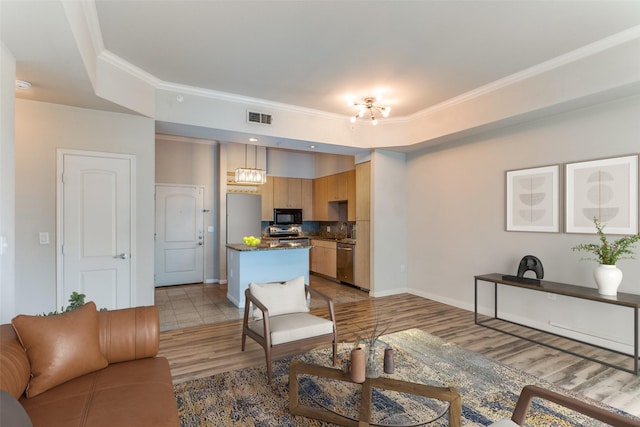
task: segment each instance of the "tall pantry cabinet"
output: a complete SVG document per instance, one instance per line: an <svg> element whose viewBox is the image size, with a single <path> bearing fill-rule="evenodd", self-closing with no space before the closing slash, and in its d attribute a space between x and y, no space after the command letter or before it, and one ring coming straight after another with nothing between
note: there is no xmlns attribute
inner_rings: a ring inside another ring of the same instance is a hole
<svg viewBox="0 0 640 427"><path fill-rule="evenodd" d="M365 289L370 289L370 181L371 175L370 162L356 163L355 170L356 192L356 238L357 242L356 247L354 265L355 265L354 278L356 286Z"/></svg>

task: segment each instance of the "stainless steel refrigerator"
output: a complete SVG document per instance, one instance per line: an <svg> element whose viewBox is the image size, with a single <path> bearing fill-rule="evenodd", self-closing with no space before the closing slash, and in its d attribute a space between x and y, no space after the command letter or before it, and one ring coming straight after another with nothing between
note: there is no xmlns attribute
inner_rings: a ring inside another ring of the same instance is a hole
<svg viewBox="0 0 640 427"><path fill-rule="evenodd" d="M227 244L234 244L243 243L242 237L252 235L261 239L261 195L228 193L226 200L227 204Z"/></svg>

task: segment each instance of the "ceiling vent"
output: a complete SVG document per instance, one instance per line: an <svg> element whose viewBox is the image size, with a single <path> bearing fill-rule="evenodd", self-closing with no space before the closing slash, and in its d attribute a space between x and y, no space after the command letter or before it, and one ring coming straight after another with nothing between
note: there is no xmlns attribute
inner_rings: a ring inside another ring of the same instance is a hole
<svg viewBox="0 0 640 427"><path fill-rule="evenodd" d="M262 113L247 111L247 121L250 123L256 123L270 125L272 124L272 115L264 113Z"/></svg>

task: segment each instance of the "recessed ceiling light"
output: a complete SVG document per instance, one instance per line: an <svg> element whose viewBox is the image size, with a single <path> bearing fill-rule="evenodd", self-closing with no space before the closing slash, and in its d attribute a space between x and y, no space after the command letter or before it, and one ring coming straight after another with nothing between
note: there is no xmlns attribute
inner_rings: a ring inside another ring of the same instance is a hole
<svg viewBox="0 0 640 427"><path fill-rule="evenodd" d="M21 89L25 90L31 88L32 84L30 82L22 80L16 80L15 82L15 86L17 89Z"/></svg>
<svg viewBox="0 0 640 427"><path fill-rule="evenodd" d="M256 142L259 140L256 138L252 137L248 139L250 140L248 141L252 142Z"/></svg>
<svg viewBox="0 0 640 427"><path fill-rule="evenodd" d="M316 147L315 145L309 145L308 148L313 149L317 148Z"/></svg>

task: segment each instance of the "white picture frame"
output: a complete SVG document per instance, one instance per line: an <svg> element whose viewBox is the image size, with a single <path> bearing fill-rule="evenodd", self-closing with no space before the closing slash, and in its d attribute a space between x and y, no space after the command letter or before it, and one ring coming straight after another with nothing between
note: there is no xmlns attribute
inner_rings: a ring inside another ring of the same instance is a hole
<svg viewBox="0 0 640 427"><path fill-rule="evenodd" d="M595 234L594 215L605 226L607 234L636 234L638 230L638 155L631 155L622 157L603 159L566 164L565 169L565 207L565 227L567 233L578 233Z"/></svg>
<svg viewBox="0 0 640 427"><path fill-rule="evenodd" d="M506 171L506 231L546 232L560 232L560 210L559 205L560 201L559 190L559 165L553 165L540 167L510 171Z"/></svg>

